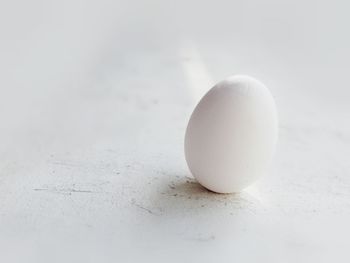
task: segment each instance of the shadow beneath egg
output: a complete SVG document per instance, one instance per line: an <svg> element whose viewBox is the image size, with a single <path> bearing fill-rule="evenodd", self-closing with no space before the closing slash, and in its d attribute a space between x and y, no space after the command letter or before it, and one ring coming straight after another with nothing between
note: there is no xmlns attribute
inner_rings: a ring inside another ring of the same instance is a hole
<svg viewBox="0 0 350 263"><path fill-rule="evenodd" d="M145 194L142 199L135 200L139 214L140 223L148 229L152 229L152 240L157 239L162 244L167 237L167 243L176 242L173 240L178 240L203 244L206 242L216 242L216 240L230 238L246 228L255 226L255 214L261 212L263 207L259 201L252 195L246 192L231 194L221 194L210 191L203 187L194 179L185 175L172 175L163 173L161 177L155 177L147 183L148 187L144 188Z"/></svg>
<svg viewBox="0 0 350 263"><path fill-rule="evenodd" d="M205 188L194 179L187 176L167 176L168 180L162 180L158 186L158 192L154 200L159 208L162 212L162 214L180 214L203 213L207 210L212 212L217 211L221 213L231 214L232 215L238 212L253 212L261 208L260 201L250 194L246 192L227 194L221 194L213 192Z"/></svg>

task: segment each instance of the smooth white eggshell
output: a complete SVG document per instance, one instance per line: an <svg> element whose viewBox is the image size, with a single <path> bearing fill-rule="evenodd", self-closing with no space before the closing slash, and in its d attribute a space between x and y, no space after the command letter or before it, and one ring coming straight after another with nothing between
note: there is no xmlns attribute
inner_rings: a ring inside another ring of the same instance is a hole
<svg viewBox="0 0 350 263"><path fill-rule="evenodd" d="M222 193L238 192L249 185L266 172L273 155L278 134L278 122L275 104L270 92L262 83L252 77L236 75L228 78L215 85L200 101L193 112L187 127L185 138L185 155L187 163L193 175L204 187L215 192Z"/></svg>

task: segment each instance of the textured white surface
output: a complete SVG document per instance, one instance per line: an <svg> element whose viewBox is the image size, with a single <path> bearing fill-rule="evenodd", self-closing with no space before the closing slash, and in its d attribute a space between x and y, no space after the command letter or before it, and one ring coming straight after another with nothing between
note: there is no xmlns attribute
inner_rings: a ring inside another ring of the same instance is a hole
<svg viewBox="0 0 350 263"><path fill-rule="evenodd" d="M202 3L199 13L196 1L172 2L125 2L107 1L9 1L1 3L0 80L0 262L214 262L331 262L348 262L350 206L350 131L348 63L350 58L348 28L348 5L339 1L326 4L317 2L293 1L288 2L260 1L237 5L226 2ZM271 174L240 195L217 195L206 191L190 177L183 155L183 140L187 121L200 96L214 83L229 75L239 73L251 74L269 86L276 99L281 124L278 148ZM238 10L233 17L231 10Z"/></svg>

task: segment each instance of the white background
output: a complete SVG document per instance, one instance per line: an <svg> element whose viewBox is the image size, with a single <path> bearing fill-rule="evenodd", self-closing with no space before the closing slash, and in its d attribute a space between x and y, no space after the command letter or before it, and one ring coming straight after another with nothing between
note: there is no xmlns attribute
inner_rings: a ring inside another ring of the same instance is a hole
<svg viewBox="0 0 350 263"><path fill-rule="evenodd" d="M277 262L348 262L350 205L350 104L349 63L350 59L349 4L345 1L108 1L48 1L0 0L0 262ZM183 139L188 119L199 98L216 82L232 74L248 74L264 82L274 95L279 112L280 134L277 152L270 174L239 195L219 195L208 192L193 180L187 168L183 153Z"/></svg>

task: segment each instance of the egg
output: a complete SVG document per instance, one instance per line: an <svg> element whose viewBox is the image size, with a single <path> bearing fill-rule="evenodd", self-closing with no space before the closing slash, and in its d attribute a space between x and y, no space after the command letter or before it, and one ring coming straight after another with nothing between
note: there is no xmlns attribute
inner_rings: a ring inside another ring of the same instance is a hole
<svg viewBox="0 0 350 263"><path fill-rule="evenodd" d="M274 153L278 135L278 123L277 112L274 100L269 90L259 81L249 76L237 75L228 78L218 83L206 93L195 108L190 118L185 135L185 156L189 169L198 182L206 188L216 193L231 193L238 192L251 184L262 175L267 172Z"/></svg>

